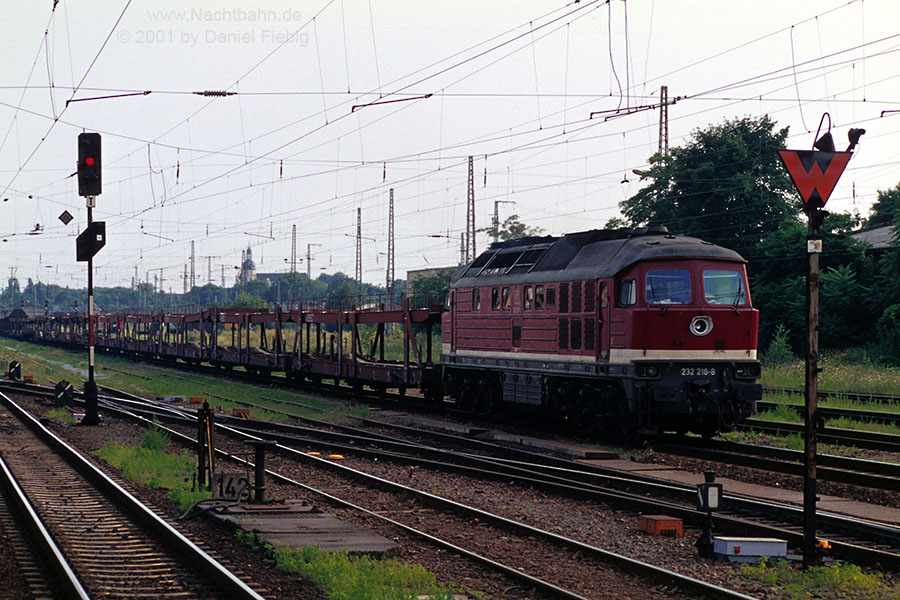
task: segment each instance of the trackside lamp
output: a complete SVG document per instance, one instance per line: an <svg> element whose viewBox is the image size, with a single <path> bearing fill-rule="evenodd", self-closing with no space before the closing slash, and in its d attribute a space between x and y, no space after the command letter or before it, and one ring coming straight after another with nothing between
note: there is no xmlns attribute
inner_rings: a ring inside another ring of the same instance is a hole
<svg viewBox="0 0 900 600"><path fill-rule="evenodd" d="M710 558L715 558L714 545L712 534L712 512L720 510L721 504L723 487L721 483L715 483L715 473L707 470L704 474L705 482L697 485L697 511L707 512L707 521L703 532L695 544L701 557Z"/></svg>

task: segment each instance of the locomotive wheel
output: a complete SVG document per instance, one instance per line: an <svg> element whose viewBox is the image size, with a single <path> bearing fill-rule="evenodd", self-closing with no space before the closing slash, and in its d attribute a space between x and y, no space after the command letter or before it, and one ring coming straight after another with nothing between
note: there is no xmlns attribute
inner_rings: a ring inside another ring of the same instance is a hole
<svg viewBox="0 0 900 600"><path fill-rule="evenodd" d="M479 414L488 415L496 414L499 410L501 405L500 398L500 386L497 381L492 378L488 379L477 379L477 404L476 409Z"/></svg>
<svg viewBox="0 0 900 600"><path fill-rule="evenodd" d="M633 434L637 429L636 425L631 417L629 405L627 398L623 397L616 403L617 410L616 423L617 430L620 434L628 436Z"/></svg>
<svg viewBox="0 0 900 600"><path fill-rule="evenodd" d="M466 376L463 379L459 396L459 405L462 410L469 412L474 412L478 404L479 398L478 399L479 378L474 376Z"/></svg>

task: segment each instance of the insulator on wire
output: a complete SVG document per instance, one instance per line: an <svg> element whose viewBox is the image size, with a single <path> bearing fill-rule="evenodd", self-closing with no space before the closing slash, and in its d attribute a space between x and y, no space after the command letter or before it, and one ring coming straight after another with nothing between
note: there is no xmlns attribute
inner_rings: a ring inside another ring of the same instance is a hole
<svg viewBox="0 0 900 600"><path fill-rule="evenodd" d="M236 92L232 92L223 90L206 90L204 91L196 91L192 93L195 95L210 97L222 97L236 95Z"/></svg>

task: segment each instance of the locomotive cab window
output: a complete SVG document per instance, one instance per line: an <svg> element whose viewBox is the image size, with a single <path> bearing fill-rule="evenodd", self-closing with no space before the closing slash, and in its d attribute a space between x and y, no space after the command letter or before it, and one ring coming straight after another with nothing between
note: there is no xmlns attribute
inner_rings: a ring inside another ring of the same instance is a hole
<svg viewBox="0 0 900 600"><path fill-rule="evenodd" d="M473 289L472 296L472 311L480 311L481 306L480 299L480 289L475 288L477 289Z"/></svg>
<svg viewBox="0 0 900 600"><path fill-rule="evenodd" d="M492 288L492 310L500 310L500 293L499 288Z"/></svg>
<svg viewBox="0 0 900 600"><path fill-rule="evenodd" d="M502 310L506 311L510 310L511 306L510 295L510 287L502 287Z"/></svg>
<svg viewBox="0 0 900 600"><path fill-rule="evenodd" d="M704 295L706 302L710 304L739 306L745 304L747 300L743 275L741 272L729 270L714 270L710 269L703 272Z"/></svg>
<svg viewBox="0 0 900 600"><path fill-rule="evenodd" d="M636 302L636 289L635 280L631 279L621 281L619 285L618 304L621 307L634 305Z"/></svg>
<svg viewBox="0 0 900 600"><path fill-rule="evenodd" d="M539 285L535 287L535 293L534 304L535 310L543 310L545 302L545 293L543 285Z"/></svg>
<svg viewBox="0 0 900 600"><path fill-rule="evenodd" d="M523 306L524 310L531 310L533 306L534 294L534 289L530 286L525 286L524 291Z"/></svg>
<svg viewBox="0 0 900 600"><path fill-rule="evenodd" d="M689 272L685 269L653 269L647 271L645 285L645 299L648 304L687 304L691 302L691 285Z"/></svg>

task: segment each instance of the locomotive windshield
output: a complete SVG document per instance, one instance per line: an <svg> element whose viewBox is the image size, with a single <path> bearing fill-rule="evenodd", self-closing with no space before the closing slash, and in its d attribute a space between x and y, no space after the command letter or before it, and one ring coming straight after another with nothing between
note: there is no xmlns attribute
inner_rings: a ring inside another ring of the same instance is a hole
<svg viewBox="0 0 900 600"><path fill-rule="evenodd" d="M742 272L727 270L704 270L703 275L704 293L706 302L710 304L742 305L746 303L745 287Z"/></svg>
<svg viewBox="0 0 900 600"><path fill-rule="evenodd" d="M648 304L687 304L691 302L691 292L690 273L684 269L655 269L647 271L646 277L645 296Z"/></svg>

